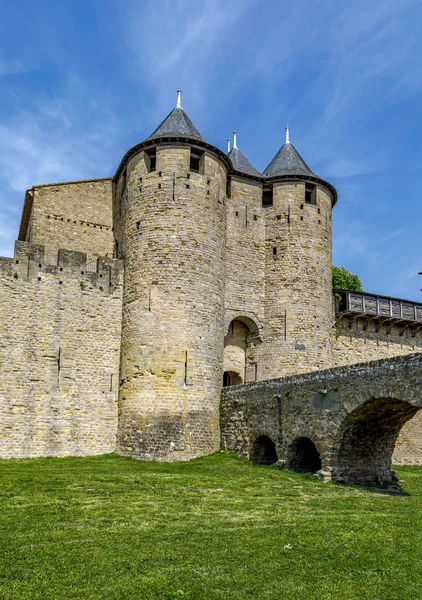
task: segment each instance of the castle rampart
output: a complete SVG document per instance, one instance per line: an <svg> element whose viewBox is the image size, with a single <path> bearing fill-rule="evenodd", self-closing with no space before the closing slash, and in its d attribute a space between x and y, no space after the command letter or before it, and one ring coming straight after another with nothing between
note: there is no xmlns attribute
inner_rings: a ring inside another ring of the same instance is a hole
<svg viewBox="0 0 422 600"><path fill-rule="evenodd" d="M122 278L119 262L100 258L95 271L87 270L86 255L66 251L59 252L58 264L51 265L44 263L44 247L24 242L17 242L14 258L0 260L0 427L0 458L99 454L114 451L117 426L117 402L119 366Z"/></svg>

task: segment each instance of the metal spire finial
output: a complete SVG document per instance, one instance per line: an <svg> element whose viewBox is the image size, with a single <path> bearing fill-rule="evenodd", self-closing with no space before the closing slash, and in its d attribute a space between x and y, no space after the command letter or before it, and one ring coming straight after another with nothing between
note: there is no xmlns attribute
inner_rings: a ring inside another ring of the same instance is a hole
<svg viewBox="0 0 422 600"><path fill-rule="evenodd" d="M233 148L237 148L237 133L235 130L233 133Z"/></svg>
<svg viewBox="0 0 422 600"><path fill-rule="evenodd" d="M231 140L229 137L227 140L227 153L229 153L231 149Z"/></svg>
<svg viewBox="0 0 422 600"><path fill-rule="evenodd" d="M181 91L179 88L177 91L177 101L176 108L182 108L181 103Z"/></svg>
<svg viewBox="0 0 422 600"><path fill-rule="evenodd" d="M290 143L289 130L289 126L286 126L285 130L286 134L285 139L285 143Z"/></svg>

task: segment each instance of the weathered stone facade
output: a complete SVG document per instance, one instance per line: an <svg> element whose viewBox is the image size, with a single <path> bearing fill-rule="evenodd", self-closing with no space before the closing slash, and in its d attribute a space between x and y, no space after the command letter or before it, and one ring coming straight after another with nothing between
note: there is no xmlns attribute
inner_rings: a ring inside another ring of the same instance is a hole
<svg viewBox="0 0 422 600"><path fill-rule="evenodd" d="M118 260L100 258L95 272L86 272L86 255L70 251L59 252L57 266L44 263L44 247L27 242L17 242L14 259L0 259L0 454L2 458L19 457L81 455L97 454L114 451L116 439L122 292L122 269Z"/></svg>
<svg viewBox="0 0 422 600"><path fill-rule="evenodd" d="M87 261L95 261L98 256L113 257L112 186L112 178L33 186L26 194L20 230L18 239L43 245L45 249L45 261L51 264L55 264L57 260L57 253L62 248L87 253Z"/></svg>
<svg viewBox="0 0 422 600"><path fill-rule="evenodd" d="M422 347L422 327L381 326L345 316L336 323L331 280L331 211L338 197L334 187L313 173L287 140L264 174L257 172L238 149L227 154L204 141L179 105L148 139L126 152L113 178L35 186L26 193L19 237L13 259L0 259L0 453L1 457L88 454L113 451L143 459L184 460L216 450L220 443L219 399L222 386L260 381L414 352ZM407 422L399 439L400 461L421 462L419 417Z"/></svg>

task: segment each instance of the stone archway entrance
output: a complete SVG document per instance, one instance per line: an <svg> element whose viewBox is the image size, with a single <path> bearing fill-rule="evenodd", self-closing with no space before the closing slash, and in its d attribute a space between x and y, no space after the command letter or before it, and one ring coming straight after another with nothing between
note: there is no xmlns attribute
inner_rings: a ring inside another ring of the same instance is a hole
<svg viewBox="0 0 422 600"><path fill-rule="evenodd" d="M257 327L249 318L237 317L231 321L226 335L224 341L224 366L223 387L256 381L257 377L257 370L256 347Z"/></svg>
<svg viewBox="0 0 422 600"><path fill-rule="evenodd" d="M254 443L251 450L250 457L251 461L256 464L263 465L269 465L274 463L278 461L278 457L276 451L274 442L267 435L263 435L258 437Z"/></svg>
<svg viewBox="0 0 422 600"><path fill-rule="evenodd" d="M300 437L295 440L290 445L287 451L286 462L286 466L291 469L300 473L310 472L315 473L321 469L321 459L319 453L311 439L307 437Z"/></svg>

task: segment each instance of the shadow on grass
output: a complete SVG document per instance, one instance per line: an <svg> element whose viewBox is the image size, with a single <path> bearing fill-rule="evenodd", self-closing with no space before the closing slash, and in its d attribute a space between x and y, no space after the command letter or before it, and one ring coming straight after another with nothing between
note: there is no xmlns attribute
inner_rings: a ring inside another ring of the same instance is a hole
<svg viewBox="0 0 422 600"><path fill-rule="evenodd" d="M340 486L344 488L350 488L360 490L364 490L372 493L393 496L410 496L411 494L405 490L398 484L395 483L390 485L386 484L385 485L375 484L371 485L367 484L348 484L337 482L332 482L336 485Z"/></svg>
<svg viewBox="0 0 422 600"><path fill-rule="evenodd" d="M404 489L396 482L381 484L348 484L341 482L337 482L333 481L332 483L345 489L350 489L363 490L372 493L393 496L410 496L411 494ZM260 468L275 470L284 470L299 475L312 475L316 478L319 478L318 473L314 473L309 471L304 472L293 469L277 463L272 465L255 465Z"/></svg>

